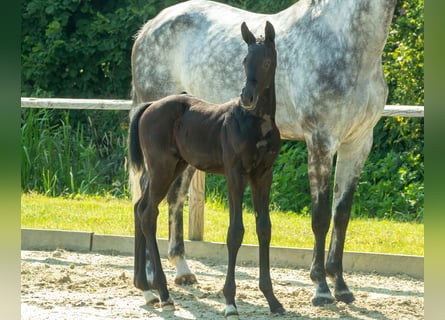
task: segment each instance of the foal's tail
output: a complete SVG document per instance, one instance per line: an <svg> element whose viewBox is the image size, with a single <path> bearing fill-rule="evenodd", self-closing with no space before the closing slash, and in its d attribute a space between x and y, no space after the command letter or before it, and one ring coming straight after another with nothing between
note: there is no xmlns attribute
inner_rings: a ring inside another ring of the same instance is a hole
<svg viewBox="0 0 445 320"><path fill-rule="evenodd" d="M139 120L142 114L151 104L151 102L142 104L135 108L131 110L130 115L130 121L128 139L129 172L129 179L132 196L133 203L136 203L139 199L141 195L141 190L144 183L146 183L146 174L144 166L144 159L142 151L140 144L139 135Z"/></svg>

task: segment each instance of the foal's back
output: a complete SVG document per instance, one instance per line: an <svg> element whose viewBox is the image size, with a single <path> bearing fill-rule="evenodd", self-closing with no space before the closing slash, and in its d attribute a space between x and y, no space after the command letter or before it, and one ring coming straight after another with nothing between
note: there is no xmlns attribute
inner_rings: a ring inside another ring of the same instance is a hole
<svg viewBox="0 0 445 320"><path fill-rule="evenodd" d="M279 151L280 143L279 132L273 120L268 117L262 118L242 108L239 104L238 98L221 105L215 105L189 95L182 94L169 96L151 103L141 116L139 127L139 135L142 143L150 150L151 161L160 161L175 160L179 163L187 163L200 170L211 173L224 174L226 168L239 164L244 173L249 173L252 169L260 164L267 167L272 165ZM270 160L266 157L271 154Z"/></svg>
<svg viewBox="0 0 445 320"><path fill-rule="evenodd" d="M189 95L182 94L168 96L152 103L144 112L140 119L139 132L141 143L146 145L152 155L158 159L160 155L167 157L191 164L195 167L208 172L223 173L222 152L221 140L220 138L226 115L235 106L235 100L222 105L214 105Z"/></svg>

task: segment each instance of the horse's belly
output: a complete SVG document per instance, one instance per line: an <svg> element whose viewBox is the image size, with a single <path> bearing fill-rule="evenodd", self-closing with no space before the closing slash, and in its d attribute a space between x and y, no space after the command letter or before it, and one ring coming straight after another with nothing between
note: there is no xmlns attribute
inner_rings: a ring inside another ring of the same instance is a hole
<svg viewBox="0 0 445 320"><path fill-rule="evenodd" d="M224 165L222 159L221 148L219 142L219 137L206 130L201 130L199 124L192 124L177 131L176 138L177 147L180 155L187 163L200 170L210 173L224 173Z"/></svg>
<svg viewBox="0 0 445 320"><path fill-rule="evenodd" d="M220 174L224 174L224 165L219 157L215 155L212 151L208 149L202 150L199 148L190 148L189 146L188 150L181 150L181 156L187 163L200 170L209 173Z"/></svg>

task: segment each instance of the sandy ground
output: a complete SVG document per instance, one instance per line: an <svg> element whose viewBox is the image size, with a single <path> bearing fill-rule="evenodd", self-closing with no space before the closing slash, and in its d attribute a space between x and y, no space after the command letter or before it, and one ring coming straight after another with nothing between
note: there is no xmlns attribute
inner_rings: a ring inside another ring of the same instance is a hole
<svg viewBox="0 0 445 320"><path fill-rule="evenodd" d="M199 281L196 285L180 286L174 284L174 271L167 260L163 260L164 270L168 280L170 293L175 302L175 311L163 311L156 306L146 305L141 292L134 288L132 283L133 271L133 258L129 256L114 256L95 253L80 253L57 250L52 252L38 251L21 251L21 303L22 319L180 319L223 319L224 299L222 292L225 277L226 267L221 261L203 260L189 260L189 265L196 275ZM341 302L321 307L312 307L310 300L314 289L309 277L308 269L272 268L271 272L275 294L286 309L286 314L282 316L271 315L265 299L258 288L258 267L253 265L242 265L237 267L237 301L240 319L294 319L298 317L305 319L424 319L424 282L405 276L386 277L374 274L347 273L345 277L356 298L350 306Z"/></svg>

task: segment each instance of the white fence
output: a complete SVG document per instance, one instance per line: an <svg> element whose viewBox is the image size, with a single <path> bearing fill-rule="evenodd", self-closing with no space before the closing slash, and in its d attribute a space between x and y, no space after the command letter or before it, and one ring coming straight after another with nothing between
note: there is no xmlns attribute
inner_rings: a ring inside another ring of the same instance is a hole
<svg viewBox="0 0 445 320"><path fill-rule="evenodd" d="M73 99L51 98L35 98L21 97L21 108L28 108L72 109L93 110L130 110L132 106L132 100L94 99ZM202 241L204 230L204 203L205 173L200 171L196 171L191 184L189 192L189 228L188 239ZM419 106L386 105L381 116L421 117L424 117L424 106Z"/></svg>
<svg viewBox="0 0 445 320"><path fill-rule="evenodd" d="M130 110L132 104L131 100L96 99L75 99L53 98L35 98L21 97L21 108L41 108L64 109L75 109L98 110ZM424 117L424 106L386 105L382 114L382 116L391 116L414 117Z"/></svg>

